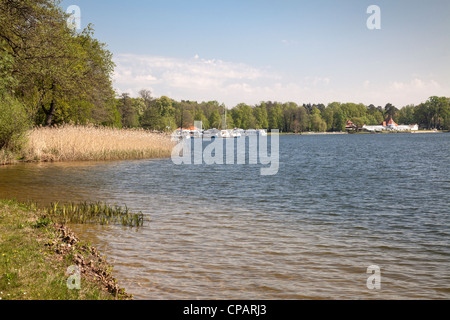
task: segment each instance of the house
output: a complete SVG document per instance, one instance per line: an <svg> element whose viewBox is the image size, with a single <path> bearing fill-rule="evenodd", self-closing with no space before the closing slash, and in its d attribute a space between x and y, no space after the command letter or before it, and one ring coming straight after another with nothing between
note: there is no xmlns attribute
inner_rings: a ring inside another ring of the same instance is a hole
<svg viewBox="0 0 450 320"><path fill-rule="evenodd" d="M349 119L346 123L345 128L347 131L353 130L356 130L357 128L357 126L351 121Z"/></svg>

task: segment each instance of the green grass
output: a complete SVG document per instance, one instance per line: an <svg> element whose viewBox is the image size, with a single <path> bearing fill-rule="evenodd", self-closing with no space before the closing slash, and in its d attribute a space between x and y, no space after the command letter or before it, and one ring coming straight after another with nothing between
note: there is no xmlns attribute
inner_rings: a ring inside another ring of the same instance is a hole
<svg viewBox="0 0 450 320"><path fill-rule="evenodd" d="M91 249L88 245L82 242L76 243L69 251L62 253L56 248L61 248L60 235L49 218L44 217L43 213L34 206L21 204L11 200L0 200L0 300L110 300L122 297L119 295L110 293L96 281L86 276L81 276L81 290L70 290L67 285L67 281L70 275L66 273L68 267L75 264L75 258L81 254L87 256Z"/></svg>
<svg viewBox="0 0 450 320"><path fill-rule="evenodd" d="M73 203L67 204L62 204L54 203L47 209L47 213L50 218L60 223L73 223L77 224L96 223L101 225L116 224L132 227L140 227L144 225L144 216L142 212L136 213L131 212L126 206L124 208L115 205L113 206L102 202L90 203L85 202L77 204Z"/></svg>

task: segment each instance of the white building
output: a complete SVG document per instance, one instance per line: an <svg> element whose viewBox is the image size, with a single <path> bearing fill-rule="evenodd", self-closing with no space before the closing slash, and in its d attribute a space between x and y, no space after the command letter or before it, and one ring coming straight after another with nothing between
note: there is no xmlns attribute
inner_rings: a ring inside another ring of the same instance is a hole
<svg viewBox="0 0 450 320"><path fill-rule="evenodd" d="M364 129L371 132L392 131L418 131L419 129L418 125L417 124L407 125L399 125L395 123L392 118L391 118L389 122L386 123L386 121L381 125L370 126L364 125L363 128Z"/></svg>

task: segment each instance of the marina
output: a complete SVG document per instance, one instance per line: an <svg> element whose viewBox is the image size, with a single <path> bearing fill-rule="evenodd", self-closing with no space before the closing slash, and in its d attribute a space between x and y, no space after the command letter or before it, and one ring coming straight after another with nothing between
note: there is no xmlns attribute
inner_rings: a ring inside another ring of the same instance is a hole
<svg viewBox="0 0 450 320"><path fill-rule="evenodd" d="M191 139L198 138L208 139L215 138L236 138L252 136L267 136L267 130L263 129L251 129L245 130L236 128L234 129L220 130L215 128L206 130L202 130L194 126L184 129L178 128L172 135L173 140L178 140L181 138L193 138Z"/></svg>

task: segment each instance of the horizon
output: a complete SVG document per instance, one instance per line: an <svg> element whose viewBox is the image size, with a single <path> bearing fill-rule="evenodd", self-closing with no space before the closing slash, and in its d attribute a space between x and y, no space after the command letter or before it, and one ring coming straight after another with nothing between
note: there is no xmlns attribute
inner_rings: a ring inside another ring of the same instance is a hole
<svg viewBox="0 0 450 320"><path fill-rule="evenodd" d="M204 101L217 101L230 109L240 103L254 105L264 101L294 102L300 104L359 103L384 107L388 102L399 108L412 104L416 105L426 101L430 96L447 96L450 91L450 44L447 39L450 23L446 16L450 10L450 3L444 0L424 1L359 1L353 0L336 2L331 0L310 1L229 1L225 3L201 0L187 2L178 0L144 2L68 0L60 2L64 11L71 5L78 5L81 11L81 29L93 23L96 38L107 44L116 66L113 85L118 94L127 93L136 98L141 89L149 89L154 97L167 96L175 100ZM373 14L368 12L369 5L377 5L380 9L379 22L381 29L370 30L367 25Z"/></svg>

